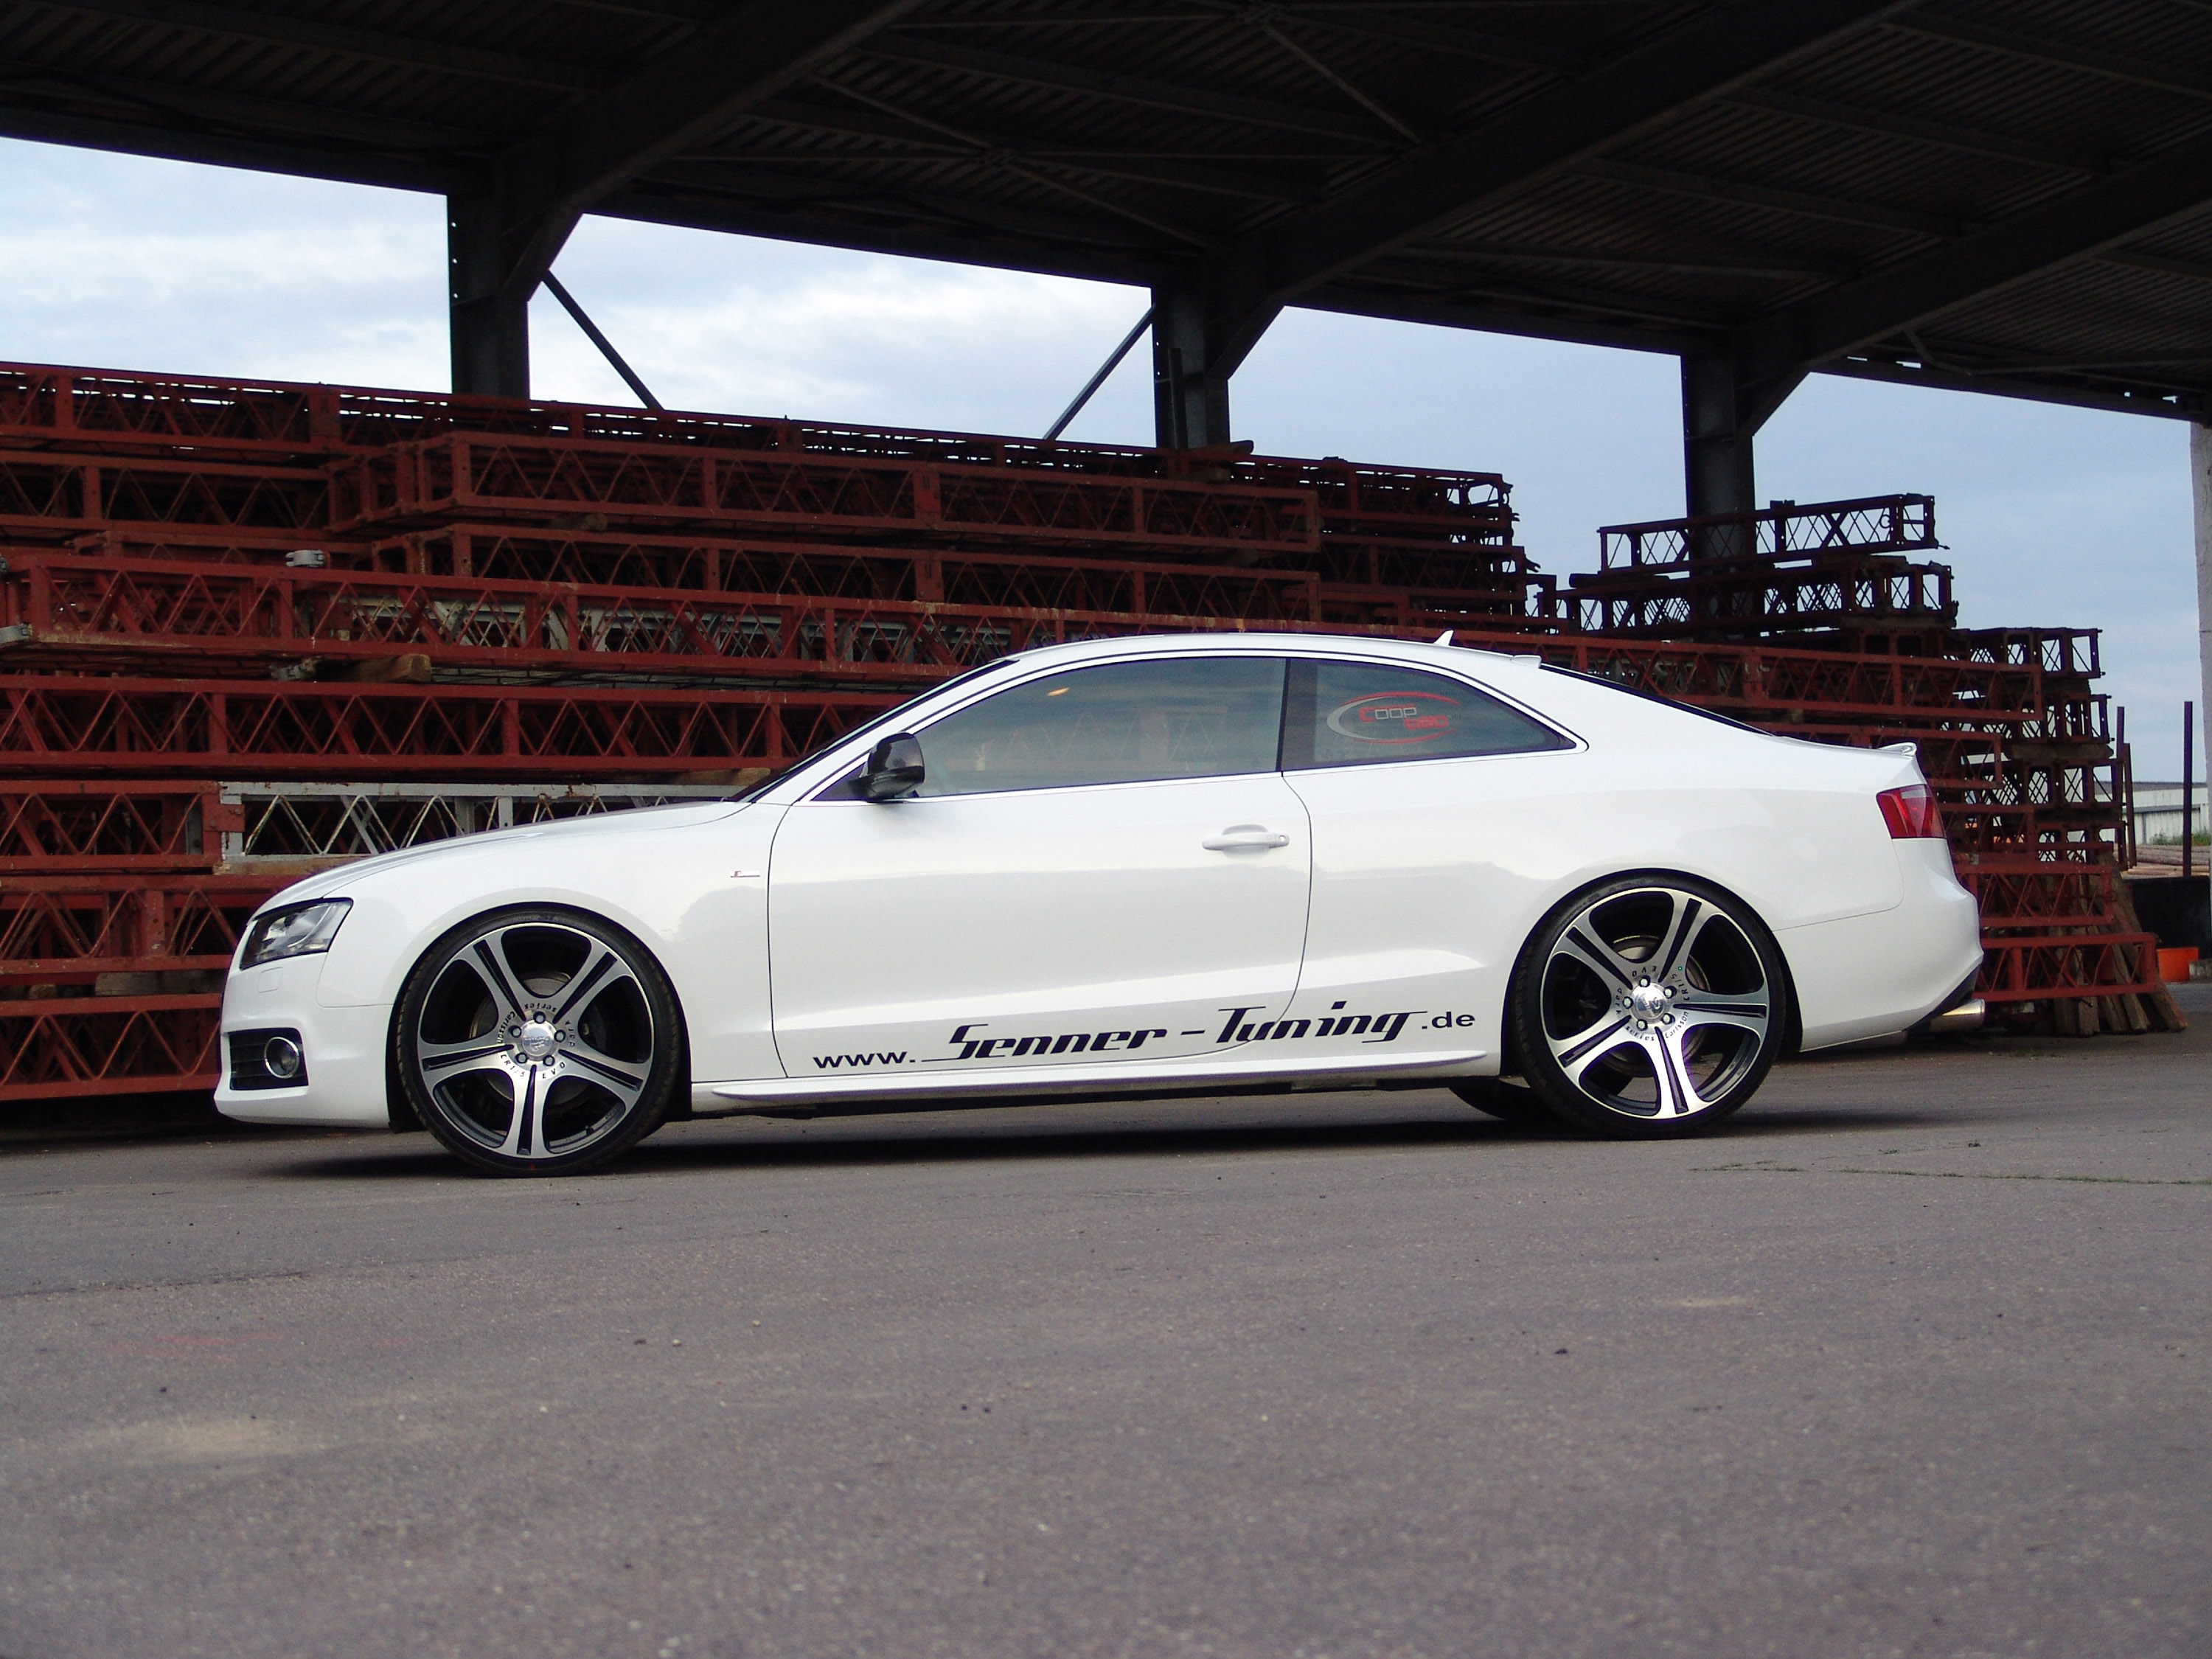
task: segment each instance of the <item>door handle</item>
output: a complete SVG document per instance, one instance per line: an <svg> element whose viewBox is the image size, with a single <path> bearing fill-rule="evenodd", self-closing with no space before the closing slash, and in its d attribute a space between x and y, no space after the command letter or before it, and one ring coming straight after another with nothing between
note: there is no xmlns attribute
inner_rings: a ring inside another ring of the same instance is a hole
<svg viewBox="0 0 2212 1659"><path fill-rule="evenodd" d="M1286 834L1270 831L1260 825L1234 825L1218 836L1204 841L1201 846L1206 850L1226 852L1242 850L1279 848L1289 845L1290 837Z"/></svg>

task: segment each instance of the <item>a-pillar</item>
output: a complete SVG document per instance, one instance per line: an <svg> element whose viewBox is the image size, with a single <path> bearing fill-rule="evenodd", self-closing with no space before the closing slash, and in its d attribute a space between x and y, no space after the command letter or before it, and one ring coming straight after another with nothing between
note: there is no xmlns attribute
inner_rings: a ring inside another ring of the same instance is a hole
<svg viewBox="0 0 2212 1659"><path fill-rule="evenodd" d="M1228 360L1217 329L1209 329L1208 308L1200 289L1194 287L1153 289L1153 327L1156 441L1161 449L1202 448L1230 442L1229 378L1237 363Z"/></svg>
<svg viewBox="0 0 2212 1659"><path fill-rule="evenodd" d="M530 394L528 293L510 282L509 261L503 248L498 213L489 191L481 195L447 197L452 386L454 392L526 398Z"/></svg>
<svg viewBox="0 0 2212 1659"><path fill-rule="evenodd" d="M2212 428L2192 422L2191 450L2194 515L2200 682L2196 731L2207 738L2207 750L2212 750L2212 734L2206 732L2212 721ZM2204 778L2208 772L2201 768L2196 775ZM2189 823L2185 802L2184 824Z"/></svg>

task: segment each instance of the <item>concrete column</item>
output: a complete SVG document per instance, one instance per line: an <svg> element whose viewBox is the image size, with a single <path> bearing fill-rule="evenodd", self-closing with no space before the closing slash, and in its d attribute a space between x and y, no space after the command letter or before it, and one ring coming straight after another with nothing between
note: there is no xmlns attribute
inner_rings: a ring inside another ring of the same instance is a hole
<svg viewBox="0 0 2212 1659"><path fill-rule="evenodd" d="M488 191L483 195L448 196L449 291L453 389L455 392L526 398L530 395L527 289L518 293L509 283L495 202Z"/></svg>
<svg viewBox="0 0 2212 1659"><path fill-rule="evenodd" d="M2191 428L2191 458L2194 516L2200 679L2196 730L2212 750L2212 733L2208 733L2208 725L2212 725L2212 428L2192 422ZM2195 771L2199 778L2209 775L2201 762Z"/></svg>
<svg viewBox="0 0 2212 1659"><path fill-rule="evenodd" d="M1224 362L1218 343L1210 332L1204 295L1195 287L1153 289L1156 443L1163 449L1201 448L1230 442L1229 379L1235 364Z"/></svg>

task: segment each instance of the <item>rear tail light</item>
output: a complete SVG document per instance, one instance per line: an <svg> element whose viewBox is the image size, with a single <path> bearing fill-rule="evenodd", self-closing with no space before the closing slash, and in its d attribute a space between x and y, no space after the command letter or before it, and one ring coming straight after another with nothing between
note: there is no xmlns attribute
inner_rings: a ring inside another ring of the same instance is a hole
<svg viewBox="0 0 2212 1659"><path fill-rule="evenodd" d="M1895 839L1929 837L1942 838L1944 833L1939 809L1931 789L1923 783L1886 790L1878 794L1877 800L1890 836Z"/></svg>

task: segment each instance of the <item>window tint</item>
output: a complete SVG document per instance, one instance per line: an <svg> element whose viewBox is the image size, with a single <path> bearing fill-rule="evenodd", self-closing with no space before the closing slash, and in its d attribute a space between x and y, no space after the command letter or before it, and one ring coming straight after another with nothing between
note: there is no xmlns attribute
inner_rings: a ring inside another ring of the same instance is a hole
<svg viewBox="0 0 2212 1659"><path fill-rule="evenodd" d="M1283 764L1290 769L1548 750L1570 746L1568 739L1502 702L1454 678L1379 664L1294 659L1290 665Z"/></svg>
<svg viewBox="0 0 2212 1659"><path fill-rule="evenodd" d="M931 796L1272 771L1276 768L1285 669L1282 659L1239 656L1123 663L1073 670L1016 687L945 719L919 733L927 775L919 794Z"/></svg>

